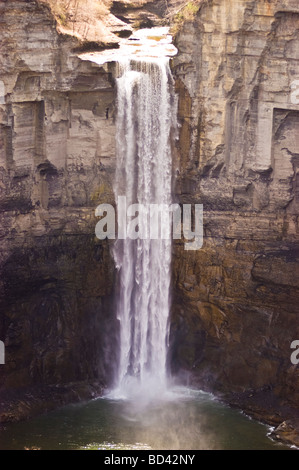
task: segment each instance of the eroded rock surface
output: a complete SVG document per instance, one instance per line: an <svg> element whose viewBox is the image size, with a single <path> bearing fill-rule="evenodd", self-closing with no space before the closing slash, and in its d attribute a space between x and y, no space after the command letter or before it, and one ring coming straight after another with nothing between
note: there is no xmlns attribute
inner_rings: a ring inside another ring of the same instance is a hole
<svg viewBox="0 0 299 470"><path fill-rule="evenodd" d="M185 251L181 243L177 243L174 250L173 274L174 292L172 332L173 348L173 370L189 370L188 378L209 389L227 394L251 391L251 395L269 390L280 402L299 409L299 367L291 363L291 342L299 337L298 305L299 301L298 228L298 202L299 100L294 98L299 75L299 7L296 1L214 1L204 2L192 21L183 24L176 38L179 54L174 59L173 68L180 98L179 105L180 132L179 147L180 160L177 164L177 197L181 203L202 203L204 211L204 241L202 249L194 252Z"/></svg>
<svg viewBox="0 0 299 470"><path fill-rule="evenodd" d="M112 379L111 361L117 352L110 337L118 334L113 305L114 271L108 244L95 239L95 207L102 202L114 202L111 184L115 158L114 147L114 90L110 71L94 67L88 62L79 60L76 52L82 41L74 36L61 35L49 8L37 2L8 2L0 3L0 32L1 38L0 63L1 93L0 116L0 234L1 238L0 259L0 338L5 342L6 364L0 368L0 390L6 396L20 390L33 389L60 384L62 390L70 383L98 383L100 389ZM74 385L70 398L76 396L74 390L82 385ZM7 419L6 411L2 410L3 419Z"/></svg>
<svg viewBox="0 0 299 470"><path fill-rule="evenodd" d="M94 239L95 207L102 202L113 202L112 182L115 165L114 121L115 91L111 70L78 59L79 51L117 46L119 37L128 36L133 26L159 25L180 9L179 23L174 26L179 54L172 63L179 100L180 133L174 165L177 200L182 203L202 203L204 207L204 244L199 251L185 251L182 242L175 242L173 260L173 300L170 359L172 370L201 387L223 394L235 405L248 410L256 417L277 425L289 418L299 405L299 366L291 364L291 342L299 337L298 306L298 189L299 81L299 9L297 0L256 1L203 0L187 11L182 1L116 1L98 29L95 21L71 14L72 33L62 17L56 22L47 2L21 1L0 2L0 219L0 307L0 338L6 344L6 366L0 369L1 396L14 396L22 417L29 414L28 391L36 388L35 410L41 411L45 388L58 383L65 398L54 398L58 403L96 393L112 376L111 363L116 362L114 340L117 330L113 307L114 267L107 243ZM294 422L278 432L294 436ZM3 419L15 419L10 408L2 412Z"/></svg>

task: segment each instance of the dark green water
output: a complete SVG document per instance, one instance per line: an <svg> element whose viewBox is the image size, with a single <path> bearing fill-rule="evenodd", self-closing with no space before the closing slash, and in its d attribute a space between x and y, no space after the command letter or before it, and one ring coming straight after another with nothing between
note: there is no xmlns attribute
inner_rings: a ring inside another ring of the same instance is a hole
<svg viewBox="0 0 299 470"><path fill-rule="evenodd" d="M241 412L230 408L213 399L211 395L196 391L180 389L161 399L149 402L144 401L136 402L103 398L80 404L67 406L59 410L26 422L7 425L5 429L0 431L0 450L20 449L36 447L42 449L111 449L196 450L224 449L279 450L288 448L267 438L269 428L244 416Z"/></svg>

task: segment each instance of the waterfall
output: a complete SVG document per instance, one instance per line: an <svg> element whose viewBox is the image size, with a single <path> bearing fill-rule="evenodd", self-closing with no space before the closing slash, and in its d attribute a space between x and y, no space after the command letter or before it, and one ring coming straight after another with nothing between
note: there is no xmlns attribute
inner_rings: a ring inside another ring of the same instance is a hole
<svg viewBox="0 0 299 470"><path fill-rule="evenodd" d="M118 61L116 135L117 157L116 172L114 188L116 200L121 196L125 196L127 205L138 203L148 208L150 204L165 204L169 206L172 201L172 163L170 139L172 129L175 123L176 113L171 74L168 57L134 59L126 57ZM120 353L118 379L118 390L126 395L136 388L160 390L166 388L167 374L167 353L169 330L171 260L171 239L152 239L145 237L134 240L128 238L116 241L114 245L114 259L119 272L119 290L117 306L117 314L120 324Z"/></svg>

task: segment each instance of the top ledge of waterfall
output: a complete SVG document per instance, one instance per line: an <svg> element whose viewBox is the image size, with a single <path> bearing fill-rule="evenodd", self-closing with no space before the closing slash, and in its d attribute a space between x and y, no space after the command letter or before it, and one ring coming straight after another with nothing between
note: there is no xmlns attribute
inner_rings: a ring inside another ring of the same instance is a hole
<svg viewBox="0 0 299 470"><path fill-rule="evenodd" d="M137 31L130 36L130 38L124 39L120 42L120 47L117 49L110 49L98 52L84 53L78 56L83 60L91 61L99 65L103 65L108 62L117 62L121 58L126 57L143 59L148 58L171 57L177 54L177 49L172 43L172 37L169 33L169 27L156 27L148 29L142 29Z"/></svg>
<svg viewBox="0 0 299 470"><path fill-rule="evenodd" d="M172 153L171 141L172 129L176 128L177 102L174 96L174 85L169 64L169 54L174 51L167 28L154 28L149 30L140 30L110 59L118 64L118 77L116 81L117 97L115 126L116 130L116 168L114 184L115 199L123 195L128 204L136 202L148 207L152 204L165 204L169 207L172 202ZM169 339L171 238L149 238L141 236L136 238L125 237L116 241L113 246L113 253L116 265L119 269L119 290L117 304L117 317L120 322L120 351L118 377L114 396L132 399L144 403L162 396L167 391L167 358ZM160 224L152 220L152 225L156 226Z"/></svg>

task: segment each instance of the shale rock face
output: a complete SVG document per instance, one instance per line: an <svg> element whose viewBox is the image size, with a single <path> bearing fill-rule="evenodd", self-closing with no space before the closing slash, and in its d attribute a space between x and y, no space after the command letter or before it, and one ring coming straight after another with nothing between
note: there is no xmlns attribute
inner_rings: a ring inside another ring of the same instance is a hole
<svg viewBox="0 0 299 470"><path fill-rule="evenodd" d="M0 391L48 385L85 381L106 384L112 377L110 365L115 353L113 335L117 333L113 304L114 266L110 256L108 244L95 239L95 207L102 202L113 202L111 179L114 166L114 91L110 73L100 68L93 68L88 62L79 60L75 51L82 44L77 38L58 35L57 26L48 7L36 2L21 2L9 1L0 3L0 82L0 237L0 279L0 339L5 342L6 364L0 367Z"/></svg>
<svg viewBox="0 0 299 470"><path fill-rule="evenodd" d="M77 394L75 383L107 384L113 375L110 364L116 362L117 324L113 302L115 271L108 244L95 239L95 207L102 202L113 202L112 182L115 166L114 120L115 88L111 71L78 59L79 51L117 46L118 36L128 36L133 26L159 25L176 12L174 29L179 53L172 63L179 98L178 113L180 128L174 167L177 200L181 203L202 203L204 210L204 244L199 251L186 251L179 240L173 247L173 298L170 359L172 371L203 388L224 393L233 402L258 416L276 423L289 419L283 407L299 407L299 366L292 365L290 343L299 338L298 305L299 298L298 247L299 82L299 9L297 0L206 0L187 3L179 0L160 1L124 0L113 2L111 14L106 15L100 29L97 22L71 12L72 34L45 1L8 1L0 2L0 306L0 340L5 341L6 365L0 367L0 398L39 388L39 412L43 409L41 387L52 387L55 401L61 390L72 389L69 400ZM0 419L13 419L30 413L26 405L13 411L1 410Z"/></svg>
<svg viewBox="0 0 299 470"><path fill-rule="evenodd" d="M298 219L299 92L299 7L296 1L243 1L213 0L203 3L193 20L183 24L176 38L179 54L174 59L173 70L178 82L180 127L177 196L180 203L202 203L204 212L204 244L200 251L185 251L181 243L177 243L174 249L173 277L174 291L172 334L173 371L188 370L193 381L210 389L227 393L250 391L269 390L284 403L299 406L299 367L291 364L291 342L299 337L298 304L299 300Z"/></svg>
<svg viewBox="0 0 299 470"><path fill-rule="evenodd" d="M144 8L142 18L154 17L154 24L160 24L165 11L165 2L124 2L114 2L112 14L106 7L99 12L97 1L88 0L89 9L83 8L83 2L42 0L25 2L11 0L0 3L0 239L0 340L5 342L5 365L0 367L0 386L1 400L0 421L24 417L34 409L39 412L51 406L51 395L57 403L84 397L84 384L96 384L92 394L111 382L114 373L112 364L117 364L117 346L118 323L115 317L114 299L115 269L108 243L95 238L95 208L101 203L114 203L112 184L115 167L115 89L113 75L108 67L102 68L79 58L80 52L108 47L117 47L120 37L127 37L132 31L131 23L140 22L140 7ZM22 398L35 392L36 400L30 398L22 406ZM123 17L123 9L134 13L128 18ZM8 404L13 396L15 401L9 409ZM175 9L181 2L172 2ZM21 406L16 405L21 397Z"/></svg>
<svg viewBox="0 0 299 470"><path fill-rule="evenodd" d="M136 28L150 28L154 26L166 25L173 17L180 8L186 4L185 0L118 0L112 2L111 10L118 19L122 20Z"/></svg>

